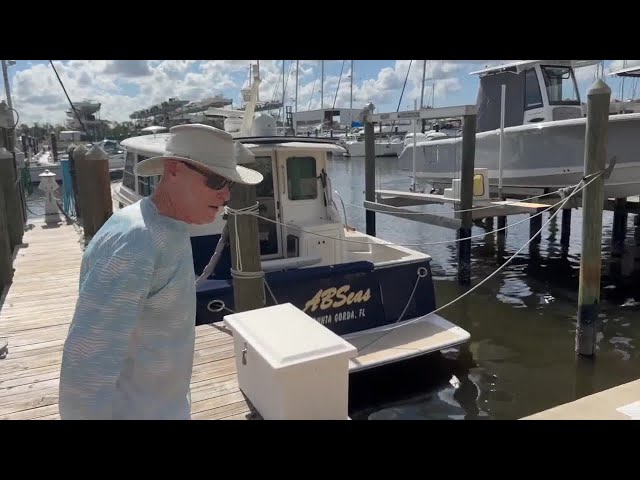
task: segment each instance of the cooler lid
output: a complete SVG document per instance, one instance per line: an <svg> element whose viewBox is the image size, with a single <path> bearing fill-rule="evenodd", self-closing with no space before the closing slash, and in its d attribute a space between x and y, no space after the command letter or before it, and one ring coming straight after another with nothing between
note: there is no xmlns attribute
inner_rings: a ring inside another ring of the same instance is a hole
<svg viewBox="0 0 640 480"><path fill-rule="evenodd" d="M357 354L357 349L351 344L290 303L286 303L245 312L231 314L224 317L225 322L235 335L239 335L261 355L273 368L280 368L321 358L339 355L344 355L350 358Z"/></svg>

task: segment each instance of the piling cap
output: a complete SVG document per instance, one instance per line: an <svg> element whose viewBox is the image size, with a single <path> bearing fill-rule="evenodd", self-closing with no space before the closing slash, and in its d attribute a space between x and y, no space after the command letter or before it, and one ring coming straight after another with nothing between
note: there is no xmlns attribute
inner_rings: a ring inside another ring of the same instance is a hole
<svg viewBox="0 0 640 480"><path fill-rule="evenodd" d="M51 172L47 169L42 173L37 176L40 177L55 177L56 175L56 174Z"/></svg>
<svg viewBox="0 0 640 480"><path fill-rule="evenodd" d="M87 148L82 144L78 145L73 151L73 157L74 161L81 157L85 155L87 151Z"/></svg>
<svg viewBox="0 0 640 480"><path fill-rule="evenodd" d="M85 160L109 160L109 154L96 144L94 144L85 155Z"/></svg>
<svg viewBox="0 0 640 480"><path fill-rule="evenodd" d="M598 78L591 86L588 91L588 96L599 95L610 95L611 91L610 87L601 79Z"/></svg>

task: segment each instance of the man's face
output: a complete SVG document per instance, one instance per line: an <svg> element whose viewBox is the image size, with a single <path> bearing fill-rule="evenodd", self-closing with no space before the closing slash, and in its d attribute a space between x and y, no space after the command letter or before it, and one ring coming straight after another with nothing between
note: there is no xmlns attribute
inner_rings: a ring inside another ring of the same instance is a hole
<svg viewBox="0 0 640 480"><path fill-rule="evenodd" d="M218 212L229 200L230 196L229 185L225 184L221 188L214 189L207 185L207 180L211 173L204 168L186 164L180 161L169 161L167 167L168 173L172 176L171 180L174 187L173 201L175 210L180 214L180 220L190 224L207 224L214 221Z"/></svg>

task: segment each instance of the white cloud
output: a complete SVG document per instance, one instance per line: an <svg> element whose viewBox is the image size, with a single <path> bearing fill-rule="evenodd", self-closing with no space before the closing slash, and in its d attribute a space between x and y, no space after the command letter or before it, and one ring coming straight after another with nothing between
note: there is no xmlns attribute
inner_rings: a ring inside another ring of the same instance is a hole
<svg viewBox="0 0 640 480"><path fill-rule="evenodd" d="M240 89L246 88L249 77L249 67L256 60L79 60L63 61L57 60L53 63L72 101L92 99L101 103L100 118L125 122L133 112L174 97L186 100L196 101L219 94L232 98L236 106L241 102ZM408 77L409 60L397 60L387 67L365 76L367 68L363 61L356 61L353 95L354 109L372 100L378 111L395 111L402 93L401 109L412 108L415 99L420 100L424 60L412 60ZM20 71L12 74L12 90L14 107L19 111L21 123L63 123L70 107L60 84L49 64L24 62ZM435 92L435 106L448 105L450 96L460 92L469 72L485 66L511 62L512 60L431 60L426 62L424 105L432 105ZM327 60L325 64L324 106L348 107L350 100L350 60L345 60L341 78L342 60ZM300 60L298 95L299 110L320 108L320 60ZM282 99L282 60L260 60L260 100ZM286 84L285 102L290 103L295 96L295 61L286 60L285 64ZM581 77L593 74L583 69L577 73ZM613 61L609 67L622 66L622 61Z"/></svg>

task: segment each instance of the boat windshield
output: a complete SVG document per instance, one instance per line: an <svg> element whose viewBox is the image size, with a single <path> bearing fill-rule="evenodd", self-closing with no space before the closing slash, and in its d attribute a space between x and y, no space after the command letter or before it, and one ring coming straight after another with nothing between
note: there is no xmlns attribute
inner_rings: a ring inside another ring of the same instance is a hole
<svg viewBox="0 0 640 480"><path fill-rule="evenodd" d="M566 66L541 66L550 105L580 105L580 99L575 78L573 68Z"/></svg>

